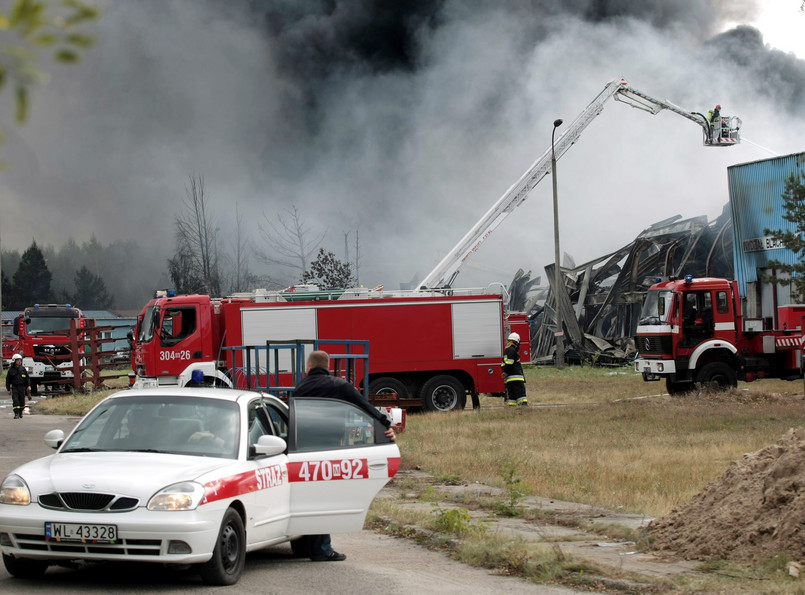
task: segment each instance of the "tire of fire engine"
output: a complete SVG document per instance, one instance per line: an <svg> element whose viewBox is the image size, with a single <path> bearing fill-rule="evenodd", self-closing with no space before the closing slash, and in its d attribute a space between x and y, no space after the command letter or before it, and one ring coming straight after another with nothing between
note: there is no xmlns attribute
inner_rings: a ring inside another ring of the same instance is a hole
<svg viewBox="0 0 805 595"><path fill-rule="evenodd" d="M454 377L449 375L440 375L432 378L425 383L421 391L421 397L425 409L429 411L442 411L463 410L466 403L466 393L464 387L461 382Z"/></svg>
<svg viewBox="0 0 805 595"><path fill-rule="evenodd" d="M696 375L696 384L704 388L716 388L720 390L725 390L732 387L737 387L737 376L735 371L727 364L723 362L711 362L703 367Z"/></svg>
<svg viewBox="0 0 805 595"><path fill-rule="evenodd" d="M398 379L391 377L380 377L370 382L369 387L369 394L383 394L396 393L399 399L406 399L410 398L409 392L405 385Z"/></svg>
<svg viewBox="0 0 805 595"><path fill-rule="evenodd" d="M666 390L670 396L675 396L682 395L686 394L691 391L693 387L693 383L689 382L673 382L670 378L666 378Z"/></svg>
<svg viewBox="0 0 805 595"><path fill-rule="evenodd" d="M293 555L298 558L306 558L310 557L310 536L303 536L296 539L290 541L290 545L292 550Z"/></svg>
<svg viewBox="0 0 805 595"><path fill-rule="evenodd" d="M242 519L236 510L229 508L224 515L212 557L209 561L201 565L199 571L202 579L206 584L223 586L236 584L243 572L246 554L246 537Z"/></svg>
<svg viewBox="0 0 805 595"><path fill-rule="evenodd" d="M18 558L10 555L3 554L3 560L6 570L13 576L17 578L30 579L41 577L45 572L49 565L47 561L22 558Z"/></svg>
<svg viewBox="0 0 805 595"><path fill-rule="evenodd" d="M32 380L31 381L31 394L32 396L36 396L39 394L38 389L38 383Z"/></svg>

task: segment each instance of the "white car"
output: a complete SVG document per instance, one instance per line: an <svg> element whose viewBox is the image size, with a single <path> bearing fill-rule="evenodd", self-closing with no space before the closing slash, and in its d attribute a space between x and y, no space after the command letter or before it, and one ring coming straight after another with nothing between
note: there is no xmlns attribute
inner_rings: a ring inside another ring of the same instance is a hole
<svg viewBox="0 0 805 595"><path fill-rule="evenodd" d="M270 395L227 389L185 388L125 391L109 396L92 409L66 439L63 430L51 430L45 437L46 444L58 450L55 454L24 464L8 475L0 486L0 548L6 568L12 576L32 578L43 574L49 565L78 560L105 560L197 564L206 584L233 585L242 574L246 552L290 540L295 553L303 553L301 536L361 530L370 502L400 467L399 447L384 435L385 427L360 408L340 400L297 397L288 404Z"/></svg>

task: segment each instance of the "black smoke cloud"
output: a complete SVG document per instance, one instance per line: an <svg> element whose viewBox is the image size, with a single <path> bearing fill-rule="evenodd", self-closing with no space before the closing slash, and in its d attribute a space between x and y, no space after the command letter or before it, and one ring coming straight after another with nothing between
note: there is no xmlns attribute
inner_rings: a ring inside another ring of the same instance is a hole
<svg viewBox="0 0 805 595"><path fill-rule="evenodd" d="M740 26L716 36L706 44L712 51L716 52L726 66L740 76L748 76L759 95L768 99L770 103L789 114L802 116L805 112L805 63L794 55L766 47L761 34L756 28L748 26Z"/></svg>
<svg viewBox="0 0 805 595"><path fill-rule="evenodd" d="M743 117L745 137L784 154L801 150L803 61L765 45L758 31L746 26L722 33L725 23L750 21L757 9L755 1L636 2L592 0L510 2L393 0L313 1L105 0L95 31L99 44L75 67L53 69L50 83L36 91L30 123L10 130L3 152L10 168L2 174L0 230L5 248L24 249L31 241L58 246L66 240L139 241L163 255L131 267L153 267L157 279L173 249L173 220L181 206L189 175L203 175L221 233L222 250L233 242L235 206L244 214L255 249L267 250L257 224L294 204L314 232L328 229L324 247L343 257L345 232L350 232L350 259L354 259L355 230L359 230L361 282L391 286L426 273L549 145L553 119L571 121L612 77L626 76L635 87L702 113L717 103ZM581 262L622 246L651 223L673 215L717 215L726 201L726 166L770 156L749 143L724 151L703 149L697 127L671 114L651 116L610 104L559 164L563 249ZM545 181L464 266L458 285L507 282L517 267L532 268L537 276L553 254L549 183Z"/></svg>

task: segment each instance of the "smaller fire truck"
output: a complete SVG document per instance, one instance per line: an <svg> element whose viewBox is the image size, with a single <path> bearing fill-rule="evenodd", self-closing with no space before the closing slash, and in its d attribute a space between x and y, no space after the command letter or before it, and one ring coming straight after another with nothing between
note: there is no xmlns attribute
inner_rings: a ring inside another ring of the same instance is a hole
<svg viewBox="0 0 805 595"><path fill-rule="evenodd" d="M3 367L7 367L10 365L13 354L18 352L19 348L19 341L17 336L13 332L13 326L11 322L2 324L2 361Z"/></svg>
<svg viewBox="0 0 805 595"><path fill-rule="evenodd" d="M649 290L639 319L635 340L639 356L635 361L635 369L647 381L665 380L668 393L675 394L688 390L696 384L724 388L737 386L737 380L750 381L766 377L793 380L802 377L803 322L805 305L791 305L778 308L778 330L763 329L763 320L744 319L737 281L714 278L693 278L689 275L683 279L672 279L654 284Z"/></svg>
<svg viewBox="0 0 805 595"><path fill-rule="evenodd" d="M358 361L354 382L366 396L396 393L398 406L447 411L465 407L467 393L476 398L479 393L503 394L505 390L500 368L504 339L511 331L529 337L527 315L505 312L503 294L478 290L384 291L380 289L321 290L308 284L281 291L258 290L215 300L206 295L175 295L161 291L142 309L134 336L135 388L188 384L194 370L203 370L206 383L247 388L245 369L263 366L262 376L269 375L273 385L292 386L293 364L287 354L266 362L247 361L247 349L285 341L328 342L321 347L333 355L347 353L346 342L368 342L368 375ZM530 361L530 345L525 340L520 350L523 361Z"/></svg>
<svg viewBox="0 0 805 595"><path fill-rule="evenodd" d="M37 304L27 308L14 320L13 329L19 340L19 352L23 357L23 364L29 373L32 394L38 394L38 386L51 384L55 386L58 380L73 378L70 342L70 321L75 319L79 329L85 327L85 317L82 311L68 304L61 305L53 304L44 305Z"/></svg>

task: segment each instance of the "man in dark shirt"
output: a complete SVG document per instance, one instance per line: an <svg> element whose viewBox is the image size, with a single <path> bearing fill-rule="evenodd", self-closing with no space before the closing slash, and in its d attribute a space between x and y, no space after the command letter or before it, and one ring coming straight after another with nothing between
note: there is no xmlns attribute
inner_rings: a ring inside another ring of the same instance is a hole
<svg viewBox="0 0 805 595"><path fill-rule="evenodd" d="M376 408L371 405L355 388L352 384L343 379L331 375L329 371L329 354L323 351L312 351L307 359L306 366L307 376L294 388L294 396L302 396L326 398L337 398L355 404L381 423L386 429L385 436L395 441L395 433L388 418ZM334 551L331 545L331 539L329 534L308 536L309 554L312 561L342 561L346 559L345 555Z"/></svg>

